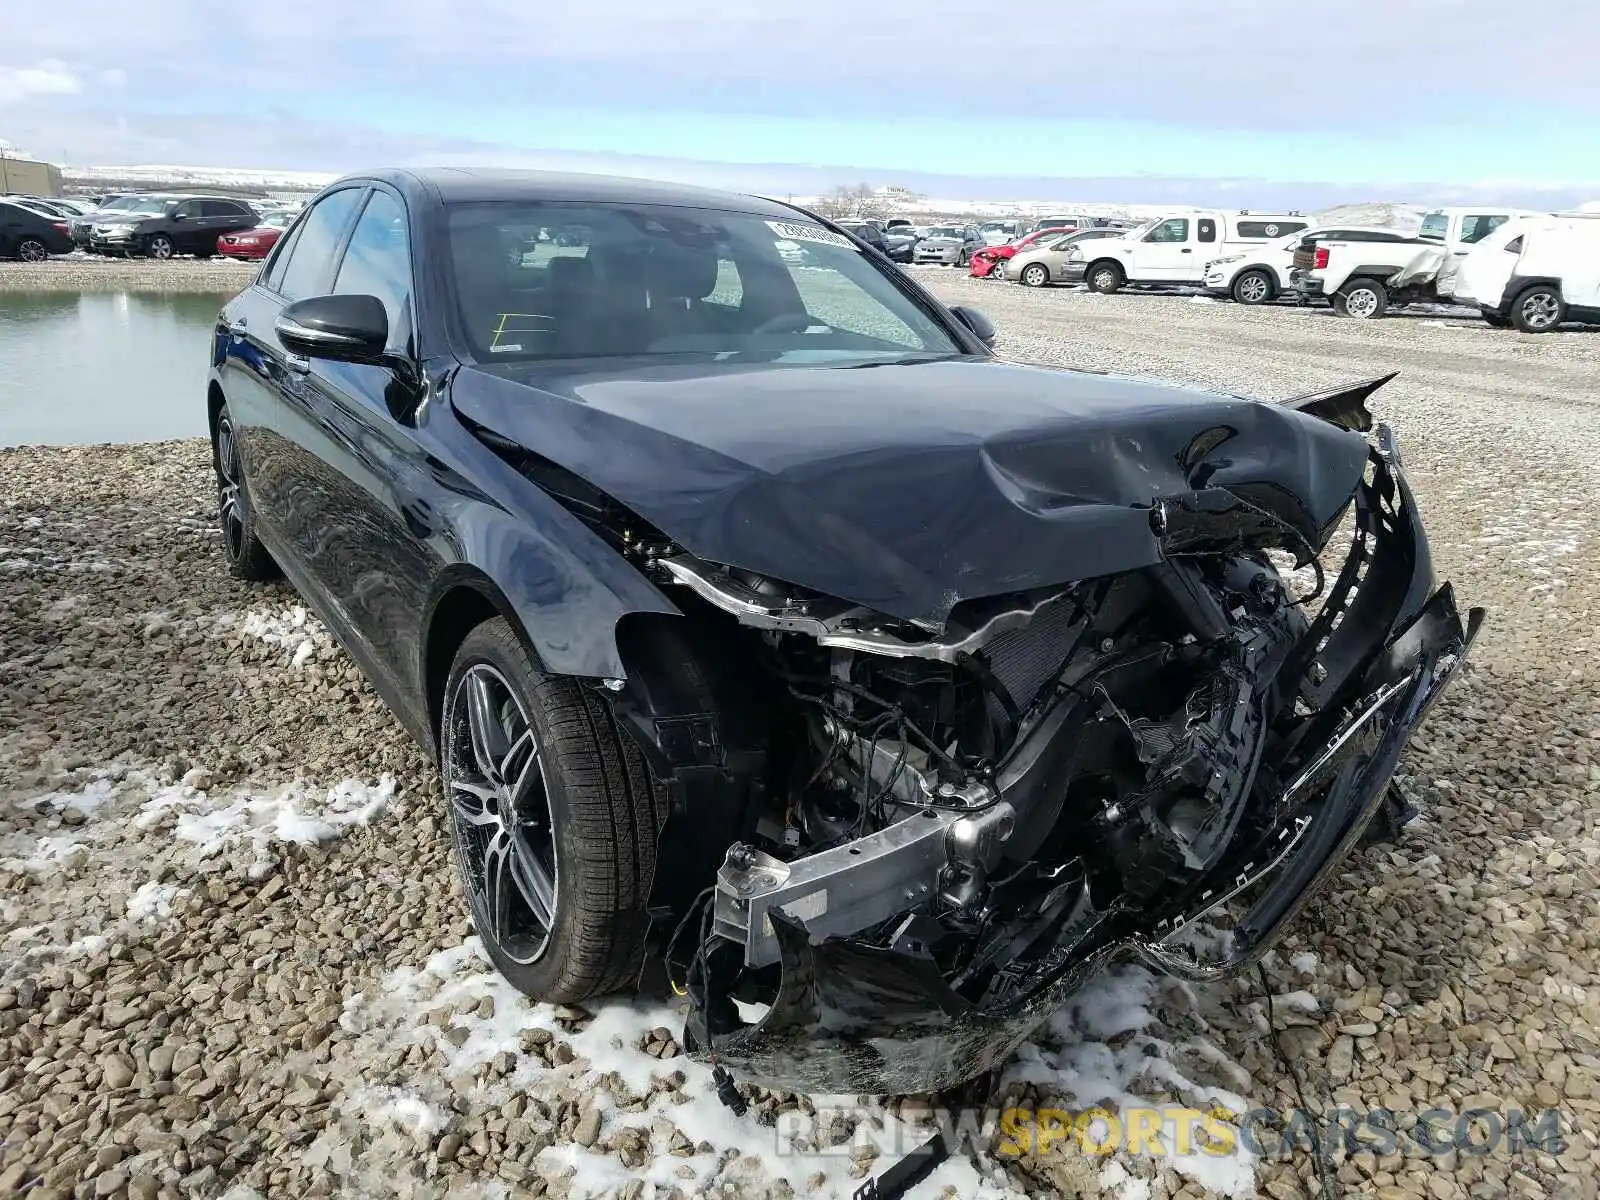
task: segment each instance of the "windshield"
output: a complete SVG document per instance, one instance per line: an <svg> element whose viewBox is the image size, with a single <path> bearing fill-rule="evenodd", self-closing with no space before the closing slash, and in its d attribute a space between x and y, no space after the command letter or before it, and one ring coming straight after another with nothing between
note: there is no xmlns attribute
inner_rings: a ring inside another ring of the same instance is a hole
<svg viewBox="0 0 1600 1200"><path fill-rule="evenodd" d="M158 214L164 212L172 202L160 199L141 199L125 206L119 211L124 211L130 214Z"/></svg>
<svg viewBox="0 0 1600 1200"><path fill-rule="evenodd" d="M1449 223L1448 215L1443 213L1432 213L1424 217L1419 232L1419 237L1442 241L1447 239Z"/></svg>
<svg viewBox="0 0 1600 1200"><path fill-rule="evenodd" d="M960 354L965 350L888 272L881 270L850 241L806 219L779 221L744 213L672 206L528 202L452 206L448 221L452 271L462 323L476 358L500 360L673 355L736 361L830 362Z"/></svg>
<svg viewBox="0 0 1600 1200"><path fill-rule="evenodd" d="M926 236L930 238L962 238L962 232L958 227L948 226L938 226L930 229Z"/></svg>

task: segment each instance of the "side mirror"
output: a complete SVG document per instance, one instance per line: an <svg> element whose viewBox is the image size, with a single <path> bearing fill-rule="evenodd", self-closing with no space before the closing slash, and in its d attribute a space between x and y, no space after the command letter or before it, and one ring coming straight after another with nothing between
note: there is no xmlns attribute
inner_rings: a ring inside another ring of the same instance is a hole
<svg viewBox="0 0 1600 1200"><path fill-rule="evenodd" d="M992 348L997 336L996 327L980 310L966 306L955 306L949 311L985 345Z"/></svg>
<svg viewBox="0 0 1600 1200"><path fill-rule="evenodd" d="M180 210L172 213L171 219L175 221L183 221L189 219L189 214Z"/></svg>
<svg viewBox="0 0 1600 1200"><path fill-rule="evenodd" d="M385 359L389 331L386 308L375 295L319 295L292 303L283 309L275 324L275 330L280 341L290 352L312 358L355 363L378 364Z"/></svg>

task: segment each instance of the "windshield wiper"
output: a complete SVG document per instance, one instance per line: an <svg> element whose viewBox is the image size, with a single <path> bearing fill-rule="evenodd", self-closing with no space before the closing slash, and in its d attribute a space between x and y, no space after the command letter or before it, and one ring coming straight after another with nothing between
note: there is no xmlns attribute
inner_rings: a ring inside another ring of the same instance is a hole
<svg viewBox="0 0 1600 1200"><path fill-rule="evenodd" d="M916 356L891 359L867 361L855 363L840 364L834 369L858 369L904 365L918 365L928 363L961 359L971 357L959 351L945 354Z"/></svg>

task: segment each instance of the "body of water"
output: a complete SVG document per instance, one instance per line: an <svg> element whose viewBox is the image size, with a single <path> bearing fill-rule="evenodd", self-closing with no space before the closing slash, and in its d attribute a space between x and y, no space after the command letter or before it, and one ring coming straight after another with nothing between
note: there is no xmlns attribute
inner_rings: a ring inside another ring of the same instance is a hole
<svg viewBox="0 0 1600 1200"><path fill-rule="evenodd" d="M145 441L206 435L205 392L212 328L226 294L76 293L0 292L0 446Z"/></svg>

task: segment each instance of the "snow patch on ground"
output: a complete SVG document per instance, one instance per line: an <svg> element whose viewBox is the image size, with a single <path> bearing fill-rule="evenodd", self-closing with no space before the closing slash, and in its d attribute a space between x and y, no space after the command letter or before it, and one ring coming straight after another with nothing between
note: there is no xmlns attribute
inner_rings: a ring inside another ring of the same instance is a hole
<svg viewBox="0 0 1600 1200"><path fill-rule="evenodd" d="M261 879L276 867L283 846L325 843L381 816L395 796L395 779L386 775L371 783L353 778L322 788L298 780L267 790L240 788L207 792L209 773L198 767L178 781L154 768L121 764L78 770L71 783L13 801L0 834L0 871L24 877L24 885L0 902L0 976L48 961L72 960L158 935L192 896L184 878L222 874Z"/></svg>
<svg viewBox="0 0 1600 1200"><path fill-rule="evenodd" d="M302 605L294 605L284 609L269 611L254 610L238 614L223 614L212 621L211 631L215 637L240 637L261 642L280 650L290 669L300 670L323 650L332 650L333 642L331 636L321 622Z"/></svg>
<svg viewBox="0 0 1600 1200"><path fill-rule="evenodd" d="M198 865L216 859L239 863L250 878L262 878L277 865L277 845L316 845L336 839L352 826L368 824L385 810L395 794L394 776L382 775L375 785L349 778L322 790L298 780L264 795L238 789L221 797L181 783L158 790L142 807L134 823L145 830L159 826L171 818L173 835L193 846L192 860Z"/></svg>
<svg viewBox="0 0 1600 1200"><path fill-rule="evenodd" d="M420 967L397 968L380 985L346 1000L340 1022L354 1044L333 1066L347 1077L348 1092L336 1104L365 1137L417 1138L448 1130L461 1101L490 1110L518 1096L551 1116L527 1117L532 1137L554 1136L561 1111L581 1110L593 1124L591 1138L559 1138L534 1159L534 1170L548 1181L563 1179L573 1200L615 1194L630 1178L699 1195L728 1187L755 1196L786 1185L801 1195L848 1197L872 1174L924 1143L937 1128L934 1113L914 1101L896 1104L858 1097L801 1097L763 1124L754 1112L738 1118L718 1101L709 1070L679 1054L659 1060L642 1050L661 1028L676 1036L684 1023L682 1006L643 999L608 1001L577 1023L574 1011L531 1002L498 976L475 938L436 954ZM1242 1113L1251 1107L1236 1091L1197 1081L1184 1063L1200 1063L1245 1091L1250 1078L1211 1041L1197 1016L1187 1037L1168 1042L1150 1032L1163 1001L1195 1002L1188 988L1129 967L1097 977L1017 1055L999 1084L1026 1083L1075 1110L1149 1105L1151 1093L1172 1092L1196 1107ZM1206 1153L1198 1139L1180 1144L1175 1126L1155 1156L1086 1162L1107 1192L1129 1200L1149 1200L1153 1174L1169 1169L1227 1196L1248 1196L1254 1185L1254 1160ZM994 1198L1027 1193L1011 1163L997 1157L999 1108L984 1115L984 1128L913 1195ZM382 1062L409 1064L390 1076L391 1091L373 1091L370 1082ZM639 1148L640 1165L625 1165L617 1148L628 1141ZM316 1157L350 1155L349 1145L314 1147Z"/></svg>

